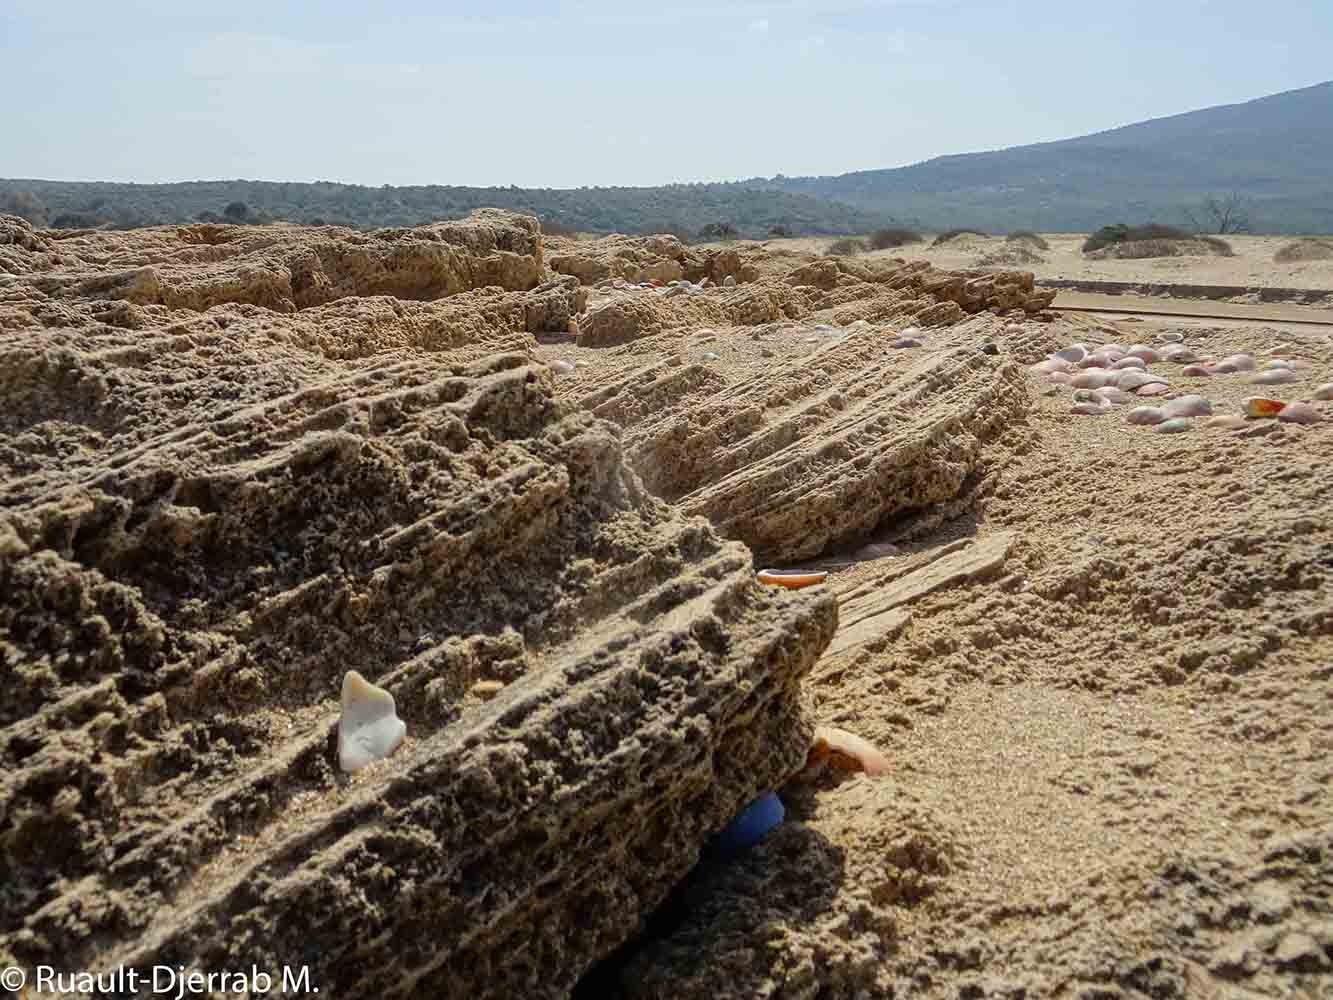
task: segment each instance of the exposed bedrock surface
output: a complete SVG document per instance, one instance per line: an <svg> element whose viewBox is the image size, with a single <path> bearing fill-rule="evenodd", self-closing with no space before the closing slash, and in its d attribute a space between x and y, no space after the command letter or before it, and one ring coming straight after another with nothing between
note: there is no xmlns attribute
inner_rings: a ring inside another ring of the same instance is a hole
<svg viewBox="0 0 1333 1000"><path fill-rule="evenodd" d="M263 275L240 278L241 302L209 306L213 293L123 294L126 268L152 268L162 290L210 287L234 239L259 241L267 229L194 235L97 233L59 242L61 261L27 234L4 246L14 265L0 295L0 659L7 688L0 714L0 961L88 969L161 964L223 969L307 964L324 995L561 997L593 962L627 939L696 861L702 843L748 801L801 767L809 739L797 687L836 628L834 598L758 587L747 550L648 494L624 461L616 428L555 398L550 369L532 362L533 330L559 327L582 303L573 279L491 281L508 256L540 263L540 244L523 249L524 221L488 218L470 228L370 239L371 248L460 256L469 291L427 303L451 278L375 278L358 286L366 295L301 308L280 275L276 300L262 302ZM394 694L409 737L394 757L344 777L333 752L340 679L352 667Z"/></svg>

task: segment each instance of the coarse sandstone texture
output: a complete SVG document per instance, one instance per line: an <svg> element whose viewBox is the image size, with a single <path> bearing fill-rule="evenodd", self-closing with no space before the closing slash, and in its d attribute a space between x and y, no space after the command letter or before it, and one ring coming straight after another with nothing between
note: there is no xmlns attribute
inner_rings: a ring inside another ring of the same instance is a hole
<svg viewBox="0 0 1333 1000"><path fill-rule="evenodd" d="M717 284L730 276L742 281L754 280L759 274L737 248L686 247L678 238L668 235L632 237L617 234L596 239L582 240L565 237L546 237L547 257L551 269L557 273L576 276L586 286L616 278L633 283L656 281L666 283L681 279L698 282L706 278Z"/></svg>
<svg viewBox="0 0 1333 1000"><path fill-rule="evenodd" d="M981 317L945 331L928 352L892 349L893 332L866 324L825 338L798 359L779 364L768 358L789 352L801 331L771 330L760 339L717 336L731 363L714 367L700 356L705 344L684 344L665 335L623 348L567 380L564 388L582 407L623 427L628 457L649 489L689 512L704 515L726 535L746 541L760 562L782 563L807 558L861 539L889 521L967 494L988 477L987 446L1020 422L1029 398L1025 378L1014 361L981 353L976 345L993 334L998 320Z"/></svg>
<svg viewBox="0 0 1333 1000"><path fill-rule="evenodd" d="M406 229L389 229L366 233L332 227L192 225L132 231L93 231L60 239L57 245L66 265L33 281L36 288L57 298L110 299L199 311L227 302L247 303L286 313L349 296L389 295L406 300L431 300L490 285L517 292L540 285L544 271L539 225L534 218L482 209L465 219Z"/></svg>
<svg viewBox="0 0 1333 1000"><path fill-rule="evenodd" d="M757 586L748 551L648 495L625 463L615 427L555 399L550 368L532 363L532 332L578 311L583 291L566 278L509 291L489 286L438 299L436 277L401 285L425 302L385 296L377 278L358 296L287 311L295 299L256 304L267 278L237 277L245 301L208 306L208 296L120 295L125 264L155 270L158 289L200 287L190 275L278 252L283 233L226 226L244 240L277 239L218 261L167 262L182 241L162 230L79 236L66 264L40 271L27 258L47 251L6 244L20 262L0 291L0 652L8 687L0 713L0 962L97 970L165 964L217 970L307 964L325 996L565 996L588 967L624 941L693 865L703 842L749 800L801 767L809 738L796 687L834 631L837 607L829 596ZM350 667L394 693L409 739L391 759L344 777L334 758L339 682ZM520 219L487 218L484 226L358 242L317 231L368 253L463 261L455 273L490 278L488 260L540 259L498 246L528 229ZM226 232L205 231L183 246L230 253Z"/></svg>

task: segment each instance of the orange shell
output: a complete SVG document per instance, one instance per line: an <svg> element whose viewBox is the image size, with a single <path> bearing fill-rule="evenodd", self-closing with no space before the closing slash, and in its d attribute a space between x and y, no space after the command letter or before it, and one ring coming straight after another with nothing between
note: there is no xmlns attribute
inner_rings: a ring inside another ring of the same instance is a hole
<svg viewBox="0 0 1333 1000"><path fill-rule="evenodd" d="M1284 401L1258 396L1244 398L1243 405L1246 415L1253 417L1275 417L1282 409L1286 405Z"/></svg>
<svg viewBox="0 0 1333 1000"><path fill-rule="evenodd" d="M824 582L828 575L826 571L805 572L765 569L759 571L757 575L759 582L766 584L780 586L790 589L800 589Z"/></svg>
<svg viewBox="0 0 1333 1000"><path fill-rule="evenodd" d="M889 773L888 759L869 742L859 736L838 728L820 726L815 729L810 756L812 762L827 758L835 765L846 769L863 771L871 777Z"/></svg>

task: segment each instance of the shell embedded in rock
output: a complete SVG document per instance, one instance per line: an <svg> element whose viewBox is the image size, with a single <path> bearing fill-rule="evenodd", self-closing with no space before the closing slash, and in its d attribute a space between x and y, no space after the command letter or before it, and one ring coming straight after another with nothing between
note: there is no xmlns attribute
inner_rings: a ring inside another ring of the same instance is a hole
<svg viewBox="0 0 1333 1000"><path fill-rule="evenodd" d="M1146 397L1161 395L1170 391L1170 386L1164 383L1156 382L1143 385L1136 390L1137 396Z"/></svg>
<svg viewBox="0 0 1333 1000"><path fill-rule="evenodd" d="M1178 433L1191 429L1192 422L1189 418L1177 417L1166 420L1158 425L1153 429L1158 433Z"/></svg>
<svg viewBox="0 0 1333 1000"><path fill-rule="evenodd" d="M1296 372L1289 369L1278 368L1265 370L1252 375L1248 380L1251 384L1268 385L1289 384L1299 380L1299 376Z"/></svg>
<svg viewBox="0 0 1333 1000"><path fill-rule="evenodd" d="M341 694L341 713L338 730L339 763L344 772L351 773L375 761L387 758L405 739L406 724L397 717L394 698L388 691L368 681L357 670L349 670L344 676Z"/></svg>
<svg viewBox="0 0 1333 1000"><path fill-rule="evenodd" d="M1146 363L1154 363L1161 360L1162 356L1155 348L1141 344L1137 344L1131 346L1126 352L1127 356L1132 357L1136 357L1142 360Z"/></svg>
<svg viewBox="0 0 1333 1000"><path fill-rule="evenodd" d="M1161 408L1148 406L1138 406L1130 410L1127 415L1127 420L1130 424L1141 425L1148 425L1159 424L1165 420L1166 416Z"/></svg>
<svg viewBox="0 0 1333 1000"><path fill-rule="evenodd" d="M1281 421L1307 425L1319 422L1321 418L1318 412L1312 405L1302 402L1292 402L1283 407L1278 413L1277 418Z"/></svg>
<svg viewBox="0 0 1333 1000"><path fill-rule="evenodd" d="M1075 364L1083 360L1089 352L1084 344L1075 344L1054 353L1050 358L1063 360L1073 364Z"/></svg>
<svg viewBox="0 0 1333 1000"><path fill-rule="evenodd" d="M1111 366L1114 370L1134 369L1141 370L1146 370L1146 362L1141 358L1134 356L1127 356L1113 362Z"/></svg>
<svg viewBox="0 0 1333 1000"><path fill-rule="evenodd" d="M1329 383L1320 386L1315 389L1312 395L1313 399L1321 401L1328 401L1333 400L1333 383Z"/></svg>
<svg viewBox="0 0 1333 1000"><path fill-rule="evenodd" d="M1276 417L1283 408L1287 405L1285 401L1264 397L1248 397L1243 400L1242 404L1245 414L1251 417Z"/></svg>
<svg viewBox="0 0 1333 1000"><path fill-rule="evenodd" d="M871 777L887 774L889 770L889 763L886 757L868 741L854 734L838 728L820 726L815 729L811 748L807 761L807 767L824 760L843 769L862 771Z"/></svg>
<svg viewBox="0 0 1333 1000"><path fill-rule="evenodd" d="M1185 395L1171 400L1162 407L1167 418L1207 416L1212 414L1212 403L1204 397L1199 395Z"/></svg>
<svg viewBox="0 0 1333 1000"><path fill-rule="evenodd" d="M790 589L800 589L822 583L827 579L827 571L793 571L770 569L761 569L757 575L758 582Z"/></svg>

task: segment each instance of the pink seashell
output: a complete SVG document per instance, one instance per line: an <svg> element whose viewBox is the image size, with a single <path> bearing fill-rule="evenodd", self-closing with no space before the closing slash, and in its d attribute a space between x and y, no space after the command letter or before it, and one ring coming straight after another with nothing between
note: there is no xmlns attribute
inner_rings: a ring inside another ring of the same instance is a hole
<svg viewBox="0 0 1333 1000"><path fill-rule="evenodd" d="M1156 349L1146 345L1137 344L1132 346L1127 350L1126 354L1131 357L1138 357L1146 363L1153 363L1161 360L1162 356Z"/></svg>
<svg viewBox="0 0 1333 1000"><path fill-rule="evenodd" d="M1312 405L1302 402L1292 402L1283 407L1278 413L1277 418L1281 421L1307 425L1319 422L1321 418L1318 412Z"/></svg>
<svg viewBox="0 0 1333 1000"><path fill-rule="evenodd" d="M1204 426L1208 428L1225 429L1231 430L1238 429L1245 427L1247 423L1244 417L1234 414L1212 416L1204 422Z"/></svg>
<svg viewBox="0 0 1333 1000"><path fill-rule="evenodd" d="M1297 373L1288 369L1270 369L1252 375L1248 380L1251 384L1262 385L1271 385L1288 384L1299 380Z"/></svg>
<svg viewBox="0 0 1333 1000"><path fill-rule="evenodd" d="M1089 369L1071 377L1069 384L1076 388L1099 389L1111 383L1111 375L1103 369Z"/></svg>
<svg viewBox="0 0 1333 1000"><path fill-rule="evenodd" d="M1194 364L1185 367L1181 373L1183 376L1192 377L1204 377L1213 374L1212 369L1198 364Z"/></svg>
<svg viewBox="0 0 1333 1000"><path fill-rule="evenodd" d="M1333 383L1329 383L1320 386L1315 389L1313 393L1314 400L1327 401L1333 400Z"/></svg>
<svg viewBox="0 0 1333 1000"><path fill-rule="evenodd" d="M1167 418L1207 416L1212 414L1212 406L1210 401L1201 395L1185 395L1171 400L1164 405L1163 410Z"/></svg>
<svg viewBox="0 0 1333 1000"><path fill-rule="evenodd" d="M1198 356L1192 351L1182 346L1165 349L1162 354L1163 359L1169 362L1183 364L1188 364L1196 362L1199 360Z"/></svg>
<svg viewBox="0 0 1333 1000"><path fill-rule="evenodd" d="M886 757L870 743L861 737L838 728L820 726L815 728L812 745L807 760L807 768L825 760L849 770L859 770L870 776L877 776L889 773L889 764Z"/></svg>
<svg viewBox="0 0 1333 1000"><path fill-rule="evenodd" d="M1242 353L1228 356L1222 359L1222 363L1233 365L1237 371L1253 371L1256 366L1254 357L1250 354Z"/></svg>
<svg viewBox="0 0 1333 1000"><path fill-rule="evenodd" d="M1219 363L1207 366L1206 370L1209 375L1236 373L1241 370L1227 360Z"/></svg>
<svg viewBox="0 0 1333 1000"><path fill-rule="evenodd" d="M1141 425L1149 425L1161 423L1166 417L1162 409L1149 406L1138 406L1128 411L1127 420L1130 424Z"/></svg>
<svg viewBox="0 0 1333 1000"><path fill-rule="evenodd" d="M1139 357L1124 357L1114 362L1111 366L1113 370L1122 370L1129 369L1146 370L1146 363Z"/></svg>
<svg viewBox="0 0 1333 1000"><path fill-rule="evenodd" d="M1161 395L1170 391L1170 387L1163 383L1154 382L1144 385L1137 389L1137 395L1144 397Z"/></svg>
<svg viewBox="0 0 1333 1000"><path fill-rule="evenodd" d="M1065 372L1051 372L1047 377L1048 382L1060 384L1068 384L1071 380L1072 376Z"/></svg>
<svg viewBox="0 0 1333 1000"><path fill-rule="evenodd" d="M1149 384L1167 384L1165 377L1150 373L1133 370L1126 370L1118 374L1117 383L1119 388L1129 391L1133 391Z"/></svg>

